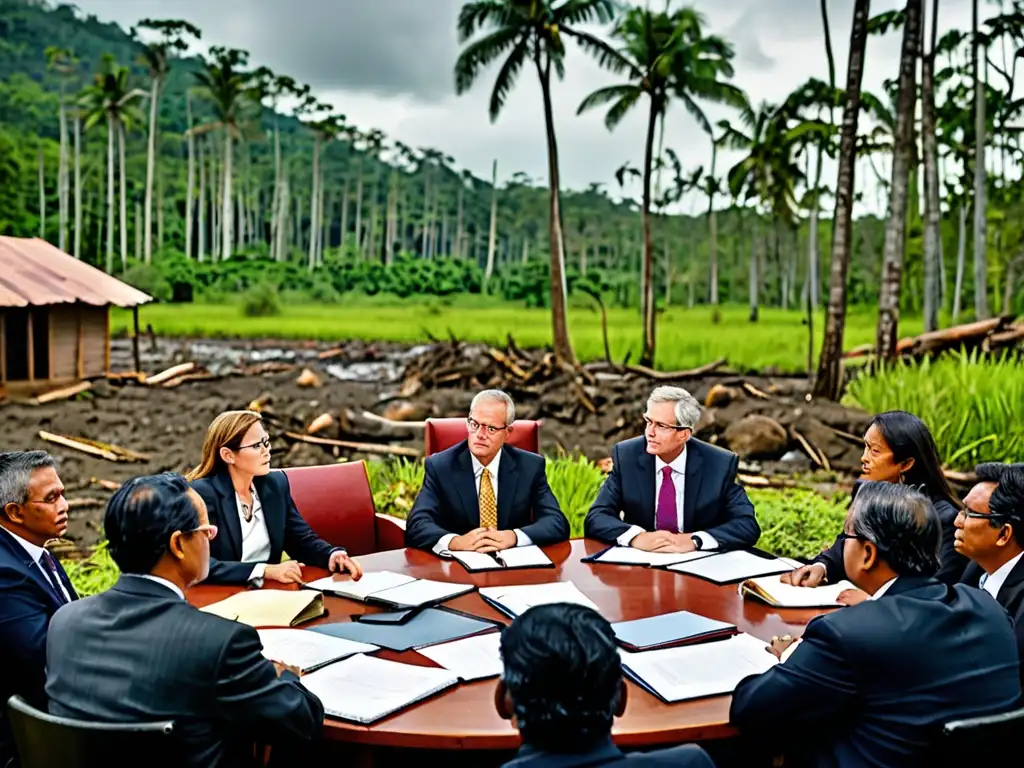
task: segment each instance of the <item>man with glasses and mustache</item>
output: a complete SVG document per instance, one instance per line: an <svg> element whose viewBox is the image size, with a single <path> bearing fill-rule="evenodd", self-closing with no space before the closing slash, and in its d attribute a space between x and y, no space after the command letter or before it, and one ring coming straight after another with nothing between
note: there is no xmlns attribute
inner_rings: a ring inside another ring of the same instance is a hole
<svg viewBox="0 0 1024 768"><path fill-rule="evenodd" d="M442 557L452 550L475 551L485 553L533 544L541 546L568 540L569 524L547 482L544 457L505 444L515 419L515 406L510 396L499 390L486 390L473 397L467 422L469 431L468 439L426 459L424 481L407 521L405 545L434 552Z"/></svg>
<svg viewBox="0 0 1024 768"><path fill-rule="evenodd" d="M7 698L17 693L36 705L43 694L47 630L51 618L61 606L79 598L62 567L45 549L46 542L64 536L68 521L68 503L52 457L44 451L0 452L0 651L4 664L0 679L0 767L11 768L17 765L17 758L5 714Z"/></svg>
<svg viewBox="0 0 1024 768"><path fill-rule="evenodd" d="M293 671L265 659L256 629L198 610L184 598L190 587L206 578L210 562L210 543L219 531L209 520L204 502L181 475L168 473L129 480L110 498L103 525L112 557L122 573L113 588L60 609L53 618L47 643L47 693L51 715L120 724L174 720L174 733L168 744L171 759L159 762L197 768L223 768L255 765L253 743L272 743L272 760L288 766L321 734L324 712L321 701L302 686ZM148 755L131 755L132 761L145 766Z"/></svg>
<svg viewBox="0 0 1024 768"><path fill-rule="evenodd" d="M612 450L613 466L585 520L585 536L607 542L653 552L682 553L698 550L737 549L753 546L761 535L753 507L745 491L735 481L738 464L737 455L694 438L693 429L700 415L700 405L686 390L678 387L663 386L655 389L647 401L644 436L618 443Z"/></svg>
<svg viewBox="0 0 1024 768"><path fill-rule="evenodd" d="M1013 464L985 463L976 467L975 472L979 481L968 494L954 524L956 529L954 543L956 550L971 559L960 582L987 591L1007 611L1014 625L1018 650L1024 659L1024 547L1024 463Z"/></svg>

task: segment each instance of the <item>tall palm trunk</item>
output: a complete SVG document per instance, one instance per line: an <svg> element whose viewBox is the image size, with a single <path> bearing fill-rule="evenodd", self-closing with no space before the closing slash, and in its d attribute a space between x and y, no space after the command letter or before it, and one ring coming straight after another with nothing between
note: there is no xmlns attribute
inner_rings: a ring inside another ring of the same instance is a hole
<svg viewBox="0 0 1024 768"><path fill-rule="evenodd" d="M457 200L457 212L456 233L454 245L454 255L457 260L462 257L462 245L464 222L463 224L464 206L465 179L460 179L460 185Z"/></svg>
<svg viewBox="0 0 1024 768"><path fill-rule="evenodd" d="M961 202L959 208L958 242L956 275L951 322L954 326L958 324L962 305L963 280L965 268L967 230L967 211L965 202Z"/></svg>
<svg viewBox="0 0 1024 768"><path fill-rule="evenodd" d="M107 248L106 261L106 270L109 275L113 272L114 230L114 222L115 218L114 207L115 202L114 197L115 184L114 179L115 145L116 124L113 115L108 113L108 163L107 186L107 221L106 244Z"/></svg>
<svg viewBox="0 0 1024 768"><path fill-rule="evenodd" d="M45 160L42 146L40 146L37 153L38 177L39 203L40 238L45 240L46 234L45 220L46 218L46 200L45 177Z"/></svg>
<svg viewBox="0 0 1024 768"><path fill-rule="evenodd" d="M273 260L282 261L278 231L283 226L278 217L279 209L279 200L281 192L281 175L282 167L280 137L279 117L276 108L276 99L274 105L274 151L275 173L271 209L270 255Z"/></svg>
<svg viewBox="0 0 1024 768"><path fill-rule="evenodd" d="M121 264L122 272L126 270L127 266L128 238L126 169L125 148L126 141L125 134L125 129L123 121L117 120L119 151L119 166L120 216L120 230Z"/></svg>
<svg viewBox="0 0 1024 768"><path fill-rule="evenodd" d="M185 221L185 251L187 259L193 258L194 214L195 203L194 199L196 170L196 150L190 93L186 90L187 136L187 144L188 158Z"/></svg>
<svg viewBox="0 0 1024 768"><path fill-rule="evenodd" d="M308 268L311 272L316 265L316 255L318 251L318 242L320 230L319 224L320 192L320 165L319 161L320 157L321 137L317 135L314 142L312 181L312 188L310 202L310 238L308 252Z"/></svg>
<svg viewBox="0 0 1024 768"><path fill-rule="evenodd" d="M159 92L161 83L159 76L154 76L151 85L146 177L143 241L144 239L144 263L150 264L152 259L152 233L153 227L152 220L156 146Z"/></svg>
<svg viewBox="0 0 1024 768"><path fill-rule="evenodd" d="M642 290L643 346L639 364L649 367L653 366L655 353L655 307L653 261L653 247L651 231L651 190L653 170L653 149L658 113L658 101L652 96L651 100L645 151L642 202L642 221L644 245L642 276Z"/></svg>
<svg viewBox="0 0 1024 768"><path fill-rule="evenodd" d="M976 143L974 165L974 282L975 314L977 320L988 319L990 314L987 290L987 264L986 249L987 237L986 214L986 116L985 85L981 69L982 46L978 26L978 0L973 0L973 17L972 32L973 60L975 99L975 123Z"/></svg>
<svg viewBox="0 0 1024 768"><path fill-rule="evenodd" d="M940 287L940 276L941 218L939 198L938 157L934 95L934 69L938 27L938 0L933 0L930 50L922 59L922 140L924 157L925 216L924 239L925 282L924 291L924 328L925 332L937 330L939 323Z"/></svg>
<svg viewBox="0 0 1024 768"><path fill-rule="evenodd" d="M914 144L914 121L916 102L916 71L921 39L921 22L922 0L908 0L906 5L901 58L890 193L889 216L885 232L878 324L876 336L876 360L895 358L899 319L899 311L907 218L908 182Z"/></svg>
<svg viewBox="0 0 1024 768"><path fill-rule="evenodd" d="M853 14L841 136L831 255L829 304L825 331L814 390L815 396L838 400L843 384L841 364L846 312L846 287L850 256L857 131L861 100L861 89L871 0L856 0Z"/></svg>
<svg viewBox="0 0 1024 768"><path fill-rule="evenodd" d="M205 141L197 143L198 154L196 159L198 167L199 179L198 220L198 243L197 258L199 262L204 262L206 258L207 228L207 187L205 153Z"/></svg>
<svg viewBox="0 0 1024 768"><path fill-rule="evenodd" d="M68 144L67 117L65 102L65 79L62 75L60 79L59 130L59 158L58 181L59 211L59 219L58 248L63 251L67 251L67 241L69 202Z"/></svg>
<svg viewBox="0 0 1024 768"><path fill-rule="evenodd" d="M74 183L75 187L74 198L74 247L73 255L80 260L83 254L82 249L83 212L82 203L81 162L81 116L76 113L74 119Z"/></svg>
<svg viewBox="0 0 1024 768"><path fill-rule="evenodd" d="M492 195L489 230L487 260L485 269L484 284L485 292L487 284L493 273L496 244L497 208L497 158L492 163Z"/></svg>
<svg viewBox="0 0 1024 768"><path fill-rule="evenodd" d="M557 141L555 132L550 84L551 64L550 58L544 65L538 56L534 61L540 78L543 100L548 153L549 177L549 203L550 271L550 288L554 353L559 360L568 365L576 365L576 359L569 333L567 318L567 289L565 273L564 242L560 206L560 180Z"/></svg>
<svg viewBox="0 0 1024 768"><path fill-rule="evenodd" d="M221 220L220 224L222 244L221 249L221 259L228 259L232 256L233 234L232 162L233 158L232 128L229 124L224 127L224 153L222 173L223 177L223 191Z"/></svg>

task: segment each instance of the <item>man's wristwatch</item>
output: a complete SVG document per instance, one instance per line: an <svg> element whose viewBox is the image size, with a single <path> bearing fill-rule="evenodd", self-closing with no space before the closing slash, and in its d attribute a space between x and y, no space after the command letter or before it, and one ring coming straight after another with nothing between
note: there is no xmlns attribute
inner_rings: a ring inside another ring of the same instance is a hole
<svg viewBox="0 0 1024 768"><path fill-rule="evenodd" d="M701 550L703 546L703 541L700 536L696 535L691 536L691 540L696 550Z"/></svg>

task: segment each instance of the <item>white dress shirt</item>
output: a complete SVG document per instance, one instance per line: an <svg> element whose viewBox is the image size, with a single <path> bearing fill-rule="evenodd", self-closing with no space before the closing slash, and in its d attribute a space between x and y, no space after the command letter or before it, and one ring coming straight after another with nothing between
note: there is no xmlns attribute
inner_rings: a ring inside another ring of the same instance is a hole
<svg viewBox="0 0 1024 768"><path fill-rule="evenodd" d="M500 448L496 455L486 467L479 461L475 455L470 454L474 477L474 481L477 497L479 497L482 473L485 468L489 471L491 484L494 494L496 505L499 497L498 476L499 466L502 453ZM454 534L447 534L439 538L433 549L434 553L443 556L447 555L450 542L457 536ZM533 543L529 536L520 529L513 529L517 539L515 546L527 546Z"/></svg>
<svg viewBox="0 0 1024 768"><path fill-rule="evenodd" d="M1005 563L992 574L986 574L982 576L979 586L995 598L1008 577L1010 573L1021 559L1024 553L1020 553Z"/></svg>
<svg viewBox="0 0 1024 768"><path fill-rule="evenodd" d="M685 531L684 509L685 487L685 476L688 452L684 449L677 458L668 464L659 457L655 456L655 491L654 495L655 503L654 517L656 526L657 520L657 506L664 479L663 471L665 467L670 467L672 471L670 476L674 486L675 493L677 520L677 532ZM620 546L629 546L632 540L638 535L646 531L641 526L633 525L628 530L618 537L617 542ZM718 542L708 532L700 531L692 535L700 535L703 550L709 550L718 548Z"/></svg>
<svg viewBox="0 0 1024 768"><path fill-rule="evenodd" d="M180 599L184 600L185 598L184 594L178 586L171 582L161 577L150 574L132 574L133 576L151 581L162 585L176 594Z"/></svg>
<svg viewBox="0 0 1024 768"><path fill-rule="evenodd" d="M14 538L26 551L36 565L40 568L45 579L52 585L56 581L55 587L58 587L68 602L71 602L71 598L61 579L51 572L48 566L42 560L45 549L26 540L19 536L9 529L3 529Z"/></svg>
<svg viewBox="0 0 1024 768"><path fill-rule="evenodd" d="M261 586L267 562L271 554L271 544L261 502L255 488L251 486L250 491L252 498L252 510L251 519L247 522L243 509L244 500L236 493L236 503L241 531L242 541L242 547L241 562L252 562L256 564L249 578L250 582L256 582L256 586Z"/></svg>

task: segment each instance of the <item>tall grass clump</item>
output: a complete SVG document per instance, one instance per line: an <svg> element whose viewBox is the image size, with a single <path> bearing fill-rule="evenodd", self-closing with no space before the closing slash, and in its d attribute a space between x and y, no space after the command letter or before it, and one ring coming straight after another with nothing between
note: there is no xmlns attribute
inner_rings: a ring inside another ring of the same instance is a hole
<svg viewBox="0 0 1024 768"><path fill-rule="evenodd" d="M120 573L107 548L107 541L102 541L87 559L75 561L67 561L63 563L67 575L80 597L91 596L105 591L114 585L119 577Z"/></svg>
<svg viewBox="0 0 1024 768"><path fill-rule="evenodd" d="M926 359L918 363L901 362L884 368L874 376L861 376L850 383L845 401L869 411L904 410L918 415L931 429L944 462L953 469L970 470L975 464L988 461L1003 462L1021 461L1024 456L1024 365L1016 354L1009 352L987 359L975 351L955 353L935 360Z"/></svg>

